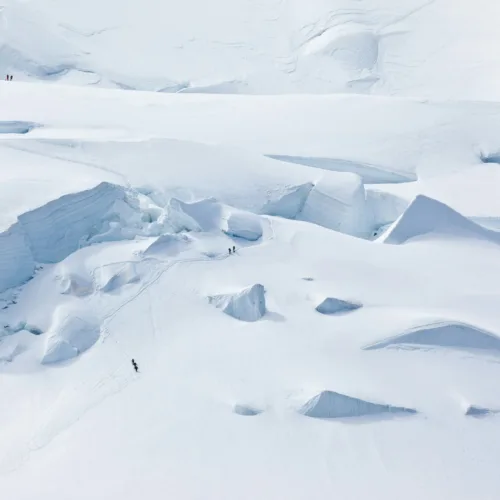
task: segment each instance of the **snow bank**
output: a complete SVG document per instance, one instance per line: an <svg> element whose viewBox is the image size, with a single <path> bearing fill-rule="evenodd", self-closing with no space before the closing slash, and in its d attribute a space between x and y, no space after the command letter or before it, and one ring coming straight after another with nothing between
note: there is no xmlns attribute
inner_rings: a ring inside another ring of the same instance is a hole
<svg viewBox="0 0 500 500"><path fill-rule="evenodd" d="M350 173L337 173L333 176L324 177L317 182L310 192L297 219L315 223L322 226L351 235L365 237L370 233L371 225L371 219L366 210L366 197L363 183L358 175Z"/></svg>
<svg viewBox="0 0 500 500"><path fill-rule="evenodd" d="M400 335L395 336L390 338L365 347L366 350L379 349L391 346L405 345L433 347L443 347L463 349L476 349L500 351L500 338L490 333L466 324L441 322L433 324L422 326Z"/></svg>
<svg viewBox="0 0 500 500"><path fill-rule="evenodd" d="M0 134L26 134L35 128L41 126L33 122L17 121L0 121Z"/></svg>
<svg viewBox="0 0 500 500"><path fill-rule="evenodd" d="M231 237L236 237L248 240L249 241L256 241L262 237L263 232L261 222L258 216L250 213L231 211L222 221L222 230Z"/></svg>
<svg viewBox="0 0 500 500"><path fill-rule="evenodd" d="M467 416L478 417L482 417L491 415L497 413L496 411L489 409L472 405L467 408L465 415Z"/></svg>
<svg viewBox="0 0 500 500"><path fill-rule="evenodd" d="M102 183L92 189L73 194L66 195L39 208L21 215L18 218L21 229L26 234L33 257L36 261L44 263L52 263L59 262L85 244L90 235L97 233L104 223L103 218L116 201L125 197L124 189L118 186L107 183Z"/></svg>
<svg viewBox="0 0 500 500"><path fill-rule="evenodd" d="M149 257L161 258L172 257L187 249L191 245L192 241L187 235L179 234L166 234L161 236L144 251L142 255Z"/></svg>
<svg viewBox="0 0 500 500"><path fill-rule="evenodd" d="M233 407L233 412L239 415L244 416L256 416L262 413L262 410L246 405L242 405L238 404Z"/></svg>
<svg viewBox="0 0 500 500"><path fill-rule="evenodd" d="M437 237L476 238L500 243L500 234L486 229L476 224L441 202L423 195L418 195L391 228L379 240L391 244L403 244L413 239L425 237Z"/></svg>
<svg viewBox="0 0 500 500"><path fill-rule="evenodd" d="M265 315L266 311L265 296L265 290L263 285L259 284L246 288L239 292L232 294L219 295L210 297L209 302L214 305L228 315L240 320L250 322L256 321Z"/></svg>
<svg viewBox="0 0 500 500"><path fill-rule="evenodd" d="M139 282L140 278L134 262L124 262L105 265L95 270L94 275L94 280L97 289L105 293L110 293L116 291L124 286L128 284Z"/></svg>
<svg viewBox="0 0 500 500"><path fill-rule="evenodd" d="M220 204L213 198L200 200L195 202L185 203L180 200L172 198L169 203L168 218L171 224L175 227L177 231L184 230L189 230L210 231L219 228L222 208Z"/></svg>
<svg viewBox="0 0 500 500"><path fill-rule="evenodd" d="M263 214L282 217L290 219L294 219L299 215L303 208L309 194L314 186L314 183L304 183L306 184L276 188L270 191L269 198L264 205L261 210Z"/></svg>
<svg viewBox="0 0 500 500"><path fill-rule="evenodd" d="M54 312L51 325L47 335L45 351L42 360L43 364L57 363L71 359L79 355L94 345L100 337L100 326L93 316L87 311L66 305L61 305Z"/></svg>
<svg viewBox="0 0 500 500"><path fill-rule="evenodd" d="M319 313L327 315L331 315L349 312L363 307L359 304L346 301L336 298L328 297L321 302L316 308Z"/></svg>
<svg viewBox="0 0 500 500"><path fill-rule="evenodd" d="M19 224L16 224L8 230L0 234L0 292L12 287L18 286L30 278L33 274L35 270L35 261L29 247L27 236L22 230Z"/></svg>
<svg viewBox="0 0 500 500"><path fill-rule="evenodd" d="M62 275L56 276L56 281L58 285L60 293L67 295L72 295L78 297L82 297L90 295L93 291L93 284L83 276L76 273L69 273Z"/></svg>
<svg viewBox="0 0 500 500"><path fill-rule="evenodd" d="M319 394L308 401L299 411L306 416L316 418L335 418L358 417L372 415L377 415L387 413L406 413L415 414L417 410L387 405L377 404L348 396L331 391L324 391Z"/></svg>

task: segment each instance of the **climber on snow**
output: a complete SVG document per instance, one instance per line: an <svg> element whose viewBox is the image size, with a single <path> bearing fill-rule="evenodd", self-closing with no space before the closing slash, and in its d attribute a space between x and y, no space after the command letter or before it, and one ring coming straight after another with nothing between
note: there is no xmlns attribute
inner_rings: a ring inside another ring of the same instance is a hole
<svg viewBox="0 0 500 500"><path fill-rule="evenodd" d="M138 366L135 360L133 358L131 361L134 368L137 373L139 371Z"/></svg>

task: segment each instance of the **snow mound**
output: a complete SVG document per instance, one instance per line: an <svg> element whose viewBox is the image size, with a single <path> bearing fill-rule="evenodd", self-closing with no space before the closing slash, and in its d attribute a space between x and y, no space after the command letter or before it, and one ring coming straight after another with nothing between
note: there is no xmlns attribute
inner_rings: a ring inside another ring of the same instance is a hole
<svg viewBox="0 0 500 500"><path fill-rule="evenodd" d="M410 345L416 347L440 347L464 349L480 349L485 350L500 351L500 338L490 333L466 324L442 322L418 327L401 335L398 335L366 347L363 349L370 350L379 349L391 346L406 345Z"/></svg>
<svg viewBox="0 0 500 500"><path fill-rule="evenodd" d="M324 227L356 236L365 237L370 233L371 225L371 219L366 210L366 199L364 186L360 177L356 174L350 173L336 172L318 181L310 192L297 219L318 224Z"/></svg>
<svg viewBox="0 0 500 500"><path fill-rule="evenodd" d="M360 304L353 303L336 298L328 297L321 302L316 308L316 312L317 311L322 314L329 315L339 314L348 312L353 311L362 307Z"/></svg>
<svg viewBox="0 0 500 500"><path fill-rule="evenodd" d="M478 417L482 417L491 415L497 413L496 411L489 409L472 405L467 408L465 415L467 416Z"/></svg>
<svg viewBox="0 0 500 500"><path fill-rule="evenodd" d="M140 277L137 271L135 263L131 262L126 262L122 263L116 263L103 266L95 270L94 275L94 279L97 289L105 293L110 293L116 291L126 285L138 282Z"/></svg>
<svg viewBox="0 0 500 500"><path fill-rule="evenodd" d="M90 295L93 291L93 284L88 280L84 277L78 274L74 273L68 273L67 275L59 276L55 277L58 284L60 293L66 295L72 295L78 297L82 297Z"/></svg>
<svg viewBox="0 0 500 500"><path fill-rule="evenodd" d="M371 415L378 415L386 413L404 413L415 414L417 410L400 407L373 403L341 394L331 391L324 391L311 399L300 409L300 413L308 417L328 419L333 418L361 417Z"/></svg>
<svg viewBox="0 0 500 500"><path fill-rule="evenodd" d="M194 202L187 203L173 197L167 205L166 212L166 216L169 222L172 226L175 232L186 231L209 231L218 228L220 222L221 212L221 205L214 199L205 199Z"/></svg>
<svg viewBox="0 0 500 500"><path fill-rule="evenodd" d="M222 220L222 230L230 236L245 239L249 241L256 241L262 237L263 232L261 222L258 216L248 213L236 211L232 211L229 215Z"/></svg>
<svg viewBox="0 0 500 500"><path fill-rule="evenodd" d="M258 320L264 316L266 312L265 293L264 285L256 284L233 294L218 295L210 297L209 302L214 305L228 315L234 318L242 321L253 322Z"/></svg>
<svg viewBox="0 0 500 500"><path fill-rule="evenodd" d="M100 337L100 326L96 320L86 311L65 305L61 305L56 310L53 316L52 323L47 334L45 352L42 359L42 364L50 364L65 361L76 357L94 345Z"/></svg>
<svg viewBox="0 0 500 500"><path fill-rule="evenodd" d="M500 244L500 234L482 227L476 224L443 203L423 195L418 195L401 216L385 234L379 240L391 244L403 244L413 239L427 237L436 237L475 238L492 241Z"/></svg>
<svg viewBox="0 0 500 500"><path fill-rule="evenodd" d="M350 23L335 26L322 32L305 44L302 51L303 55L320 55L328 58L332 61L336 63L342 68L349 71L355 71L370 70L376 65L378 58L378 39L377 35L364 26L356 23Z"/></svg>
<svg viewBox="0 0 500 500"><path fill-rule="evenodd" d="M270 192L270 198L262 208L262 213L268 215L277 216L290 219L294 219L299 215L303 208L309 194L315 185L312 182L303 184L281 188L276 188Z"/></svg>
<svg viewBox="0 0 500 500"><path fill-rule="evenodd" d="M0 121L0 134L26 134L35 128L41 126L33 122L17 121Z"/></svg>
<svg viewBox="0 0 500 500"><path fill-rule="evenodd" d="M242 416L256 416L262 413L262 410L246 405L242 405L238 404L233 407L234 414L235 413Z"/></svg>
<svg viewBox="0 0 500 500"><path fill-rule="evenodd" d="M143 252L145 256L158 258L173 257L185 250L191 245L192 241L187 235L179 234L166 234L161 236Z"/></svg>

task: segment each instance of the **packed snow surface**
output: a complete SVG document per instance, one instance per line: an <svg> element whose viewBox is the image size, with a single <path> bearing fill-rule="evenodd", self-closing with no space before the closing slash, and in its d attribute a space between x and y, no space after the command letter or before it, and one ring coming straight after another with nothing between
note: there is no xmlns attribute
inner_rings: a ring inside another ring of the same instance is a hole
<svg viewBox="0 0 500 500"><path fill-rule="evenodd" d="M168 498L179 500L303 500L314 498L394 500L497 500L499 490L500 326L500 96L499 29L500 4L487 0L449 3L444 0L213 0L118 2L114 0L5 0L0 7L0 71L15 78L0 82L0 489L8 500L120 500Z"/></svg>

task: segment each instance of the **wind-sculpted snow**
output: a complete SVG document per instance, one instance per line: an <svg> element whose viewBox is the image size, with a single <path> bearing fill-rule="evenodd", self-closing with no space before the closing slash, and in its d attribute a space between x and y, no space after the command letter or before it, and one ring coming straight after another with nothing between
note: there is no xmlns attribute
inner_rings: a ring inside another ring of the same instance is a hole
<svg viewBox="0 0 500 500"><path fill-rule="evenodd" d="M77 308L71 306L61 305L55 310L49 331L47 332L45 352L42 359L42 364L51 364L66 361L76 357L86 351L96 343L100 336L100 326L96 319L92 317L92 313L83 309Z"/></svg>
<svg viewBox="0 0 500 500"><path fill-rule="evenodd" d="M470 325L450 322L439 322L418 327L399 335L395 336L365 347L365 349L370 350L379 349L392 346L413 346L417 348L441 347L471 350L480 350L496 352L500 351L500 338L493 334Z"/></svg>
<svg viewBox="0 0 500 500"><path fill-rule="evenodd" d="M381 241L391 244L404 244L414 239L431 238L468 238L485 240L500 244L500 233L488 230L476 224L443 203L431 198L419 194L392 227L382 236Z"/></svg>
<svg viewBox="0 0 500 500"><path fill-rule="evenodd" d="M308 401L299 411L306 416L315 418L326 419L360 417L388 414L415 414L417 410L384 404L378 404L330 391L324 391L319 394Z"/></svg>
<svg viewBox="0 0 500 500"><path fill-rule="evenodd" d="M101 232L106 223L105 216L117 200L123 200L125 196L123 188L105 182L93 189L79 193L64 196L37 209L19 216L19 224L22 231L26 234L33 257L36 261L44 263L57 263L82 246L95 234Z"/></svg>
<svg viewBox="0 0 500 500"><path fill-rule="evenodd" d="M310 192L297 218L301 220L315 223L334 230L357 236L366 236L370 233L371 219L366 210L366 199L364 187L359 176L351 173L337 173L332 177L323 178L316 183Z"/></svg>
<svg viewBox="0 0 500 500"><path fill-rule="evenodd" d="M328 315L332 315L345 313L353 311L358 309L363 306L359 304L332 297L327 297L316 307L316 311L322 314Z"/></svg>
<svg viewBox="0 0 500 500"><path fill-rule="evenodd" d="M166 234L161 236L144 251L144 255L147 257L154 257L159 259L173 257L186 250L190 247L192 240L187 235L181 234Z"/></svg>
<svg viewBox="0 0 500 500"><path fill-rule="evenodd" d="M216 295L209 298L209 302L214 305L228 315L234 318L242 321L253 322L258 320L264 316L266 312L265 290L262 284L256 284L238 292L230 294Z"/></svg>
<svg viewBox="0 0 500 500"><path fill-rule="evenodd" d="M94 277L97 289L105 293L112 293L129 284L135 283L139 281L140 277L134 262L126 262L124 263L108 264L95 270Z"/></svg>
<svg viewBox="0 0 500 500"><path fill-rule="evenodd" d="M270 198L265 204L262 209L262 213L269 215L279 216L291 219L295 219L301 212L311 191L314 186L313 182L300 185L292 186L286 186L282 188L276 188L270 192Z"/></svg>
<svg viewBox="0 0 500 500"><path fill-rule="evenodd" d="M477 418L491 416L499 412L491 409L485 408L478 406L472 405L467 408L467 409L465 413L466 416L475 417Z"/></svg>
<svg viewBox="0 0 500 500"><path fill-rule="evenodd" d="M17 121L0 121L0 134L21 134L21 135L29 133L30 131L39 126L39 125L31 122Z"/></svg>
<svg viewBox="0 0 500 500"><path fill-rule="evenodd" d="M233 408L234 413L235 413L242 416L256 416L262 413L262 410L255 408L251 406L239 404L236 404Z"/></svg>
<svg viewBox="0 0 500 500"><path fill-rule="evenodd" d="M222 225L223 231L230 236L244 239L250 241L258 241L262 236L263 232L261 222L258 216L248 213L235 211L231 211L227 216L223 218Z"/></svg>
<svg viewBox="0 0 500 500"><path fill-rule="evenodd" d="M29 279L34 273L36 263L29 246L27 235L24 233L19 224L16 224L6 231L0 234L0 291L19 285Z"/></svg>
<svg viewBox="0 0 500 500"><path fill-rule="evenodd" d="M89 0L84 6L75 0L41 0L29 3L12 0L3 5L3 58L0 71L31 79L68 79L76 83L130 89L166 92L211 92L264 94L353 92L392 95L497 100L499 95L495 80L499 67L498 62L488 51L499 42L495 21L497 12L493 3L461 4L450 17L449 6L445 1L385 0L368 0L364 2L311 0L305 4L296 1L284 2L264 1L249 3L243 0L215 0L209 9L198 0L189 0L181 5L173 1L146 0L140 4L131 4L125 9L114 0ZM169 25L163 22L168 15Z"/></svg>

